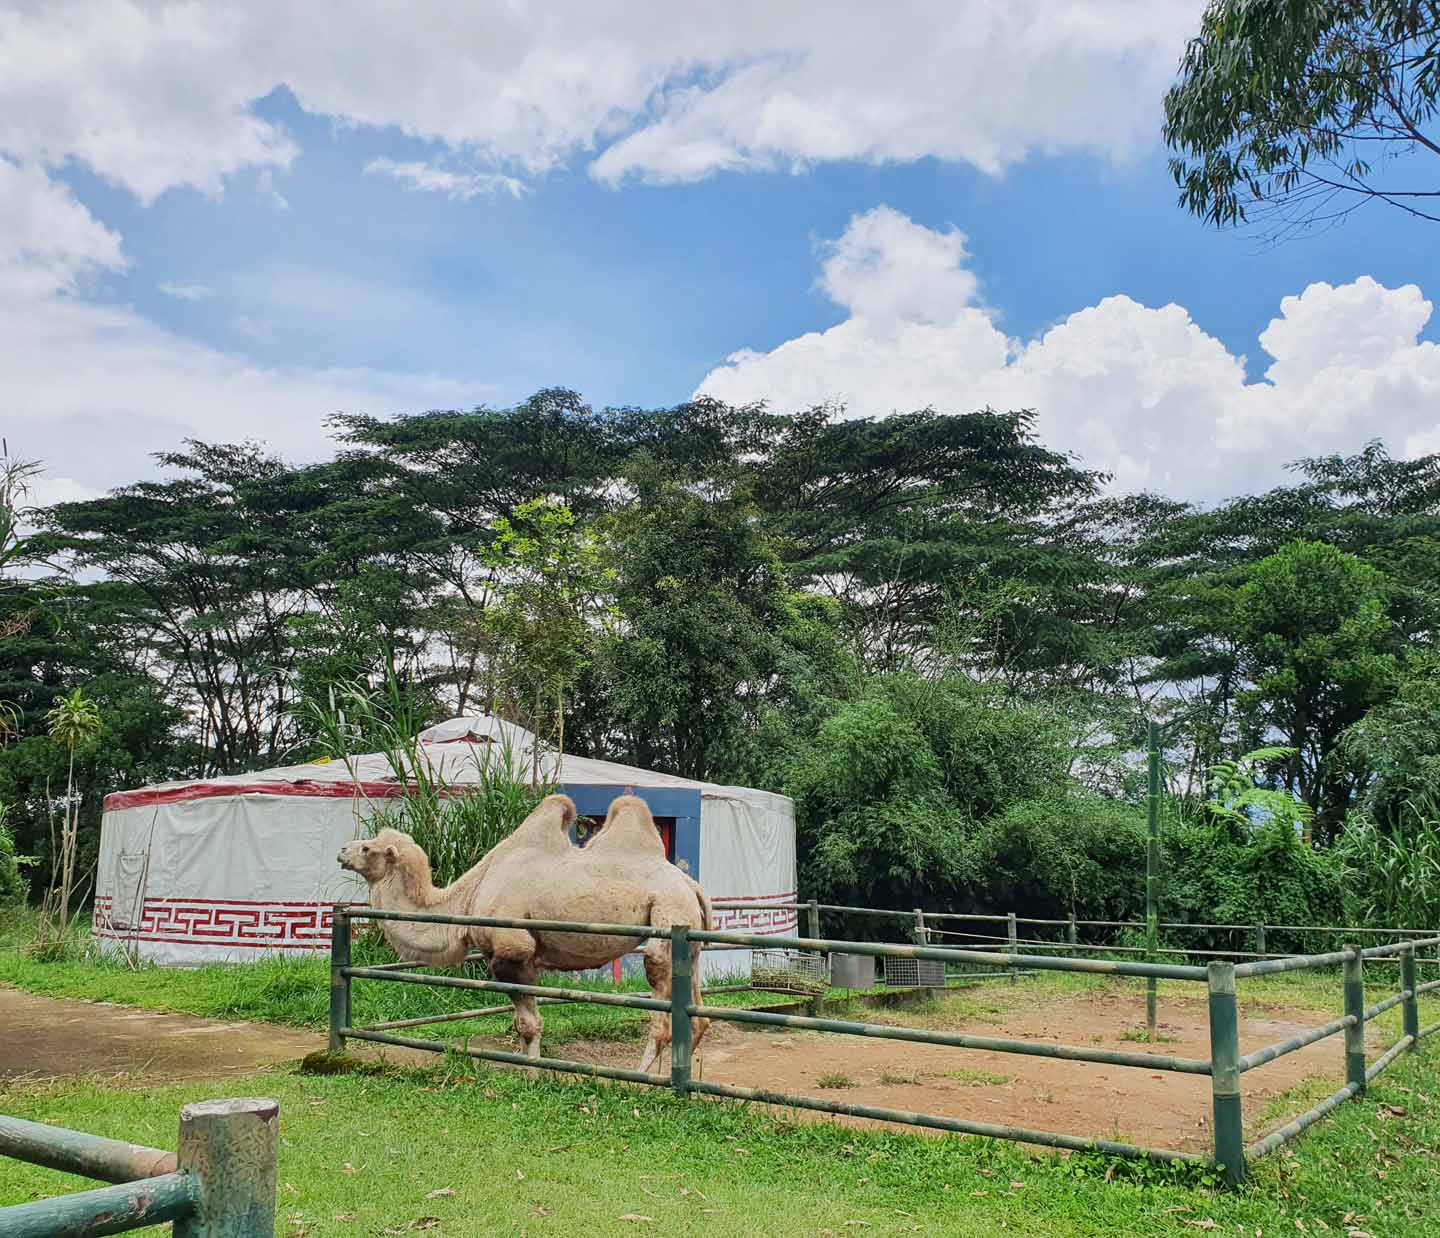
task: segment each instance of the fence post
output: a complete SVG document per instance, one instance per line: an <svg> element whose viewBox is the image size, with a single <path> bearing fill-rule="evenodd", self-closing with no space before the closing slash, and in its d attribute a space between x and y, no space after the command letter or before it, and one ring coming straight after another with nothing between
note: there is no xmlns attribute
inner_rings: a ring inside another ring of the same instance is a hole
<svg viewBox="0 0 1440 1238"><path fill-rule="evenodd" d="M807 906L807 933L813 939L821 939L820 916L818 902L812 899Z"/></svg>
<svg viewBox="0 0 1440 1238"><path fill-rule="evenodd" d="M1154 963L1158 942L1158 916L1156 886L1159 864L1160 752L1160 729L1158 723L1151 721L1148 726L1147 743L1147 838L1146 861L1146 945L1150 961ZM1156 1040L1158 980L1151 975L1146 981L1147 1038L1152 1043Z"/></svg>
<svg viewBox="0 0 1440 1238"><path fill-rule="evenodd" d="M329 1051L340 1052L344 1049L341 1029L351 1026L351 979L341 973L351 965L351 924L348 912L338 903L332 913L330 998L329 1013Z"/></svg>
<svg viewBox="0 0 1440 1238"><path fill-rule="evenodd" d="M192 1216L174 1222L174 1238L273 1238L275 1223L279 1103L272 1099L255 1098L204 1102L185 1106L181 1112L177 1152L178 1168L192 1176L197 1186L197 1208Z"/></svg>
<svg viewBox="0 0 1440 1238"><path fill-rule="evenodd" d="M676 1095L682 1098L688 1094L692 1062L692 1024L688 1009L693 997L692 958L687 926L677 925L670 929L672 974L671 979L671 1084Z"/></svg>
<svg viewBox="0 0 1440 1238"><path fill-rule="evenodd" d="M1073 948L1078 945L1078 939L1076 918L1073 912L1069 916L1067 935L1068 944Z"/></svg>
<svg viewBox="0 0 1440 1238"><path fill-rule="evenodd" d="M1364 1006L1363 959L1360 946L1352 945L1348 951L1343 967L1344 999L1345 1014L1354 1016L1355 1021L1345 1029L1345 1054L1347 1083L1356 1085L1355 1097L1363 1096L1366 1090L1365 1033Z"/></svg>
<svg viewBox="0 0 1440 1238"><path fill-rule="evenodd" d="M1254 926L1255 940L1255 952L1262 956L1267 953L1266 934L1266 927L1263 923L1259 923Z"/></svg>
<svg viewBox="0 0 1440 1238"><path fill-rule="evenodd" d="M1208 965L1209 1017L1212 1075L1214 1159L1223 1168L1227 1184L1237 1186L1243 1182L1246 1173L1239 1060L1238 1016L1233 962L1213 961Z"/></svg>
<svg viewBox="0 0 1440 1238"><path fill-rule="evenodd" d="M1420 1046L1419 1030L1420 1032L1418 997L1417 992L1418 980L1415 955L1415 947L1411 945L1401 953L1401 989L1410 995L1402 1002L1403 1034L1412 1037L1411 1050L1416 1051Z"/></svg>
<svg viewBox="0 0 1440 1238"><path fill-rule="evenodd" d="M1013 985L1018 983L1018 970L1013 961L1013 956L1018 953L1018 935L1016 914L1012 911L1007 914L1007 930L1008 948L1012 956L1012 963L1010 968L1009 983Z"/></svg>

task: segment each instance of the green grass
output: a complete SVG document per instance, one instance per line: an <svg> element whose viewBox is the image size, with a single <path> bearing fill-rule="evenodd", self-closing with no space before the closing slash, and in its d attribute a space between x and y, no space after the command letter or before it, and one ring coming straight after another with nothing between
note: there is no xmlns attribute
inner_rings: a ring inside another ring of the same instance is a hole
<svg viewBox="0 0 1440 1238"><path fill-rule="evenodd" d="M1196 1175L1082 1156L1058 1156L996 1141L860 1130L825 1121L805 1123L735 1103L679 1102L665 1092L547 1079L538 1082L453 1061L428 1072L392 1072L377 1076L310 1076L281 1072L214 1083L116 1090L89 1083L0 1091L0 1108L19 1116L161 1146L173 1146L179 1105L221 1094L275 1096L281 1103L279 1235L379 1235L438 1218L437 1232L450 1235L593 1234L778 1235L918 1232L966 1237L1004 1233L1055 1237L1182 1235L1211 1229L1228 1234L1344 1233L1355 1227L1388 1238L1420 1238L1434 1232L1433 1149L1440 1145L1440 1082L1433 1067L1409 1057L1382 1078L1366 1100L1346 1105L1282 1155L1260 1162L1245 1190L1232 1194L1201 1185ZM0 1159L0 1204L85 1188L79 1179Z"/></svg>
<svg viewBox="0 0 1440 1238"><path fill-rule="evenodd" d="M0 983L48 996L106 1002L218 1019L268 1022L321 1030L328 1025L329 957L297 958L276 957L242 965L219 964L190 968L167 968L147 964L135 967L79 949L72 958L51 962L36 961L20 944L0 945ZM353 986L353 1015L357 1025L418 1017L461 1009L505 1005L506 999L498 994L359 980ZM643 1039L647 1023L641 1012L592 1005L542 1006L547 1042L586 1039L625 1040ZM509 1015L499 1014L484 1018L443 1024L445 1036L509 1035ZM787 996L743 992L706 995L709 1004L758 1006L786 1003ZM387 944L361 937L353 950L356 966L371 966L396 960ZM614 990L610 981L585 981L569 975L544 975L539 983L560 987ZM633 977L621 984L623 989L647 993L644 978ZM471 966L465 972L481 978L484 970ZM401 1034L426 1035L423 1029L404 1029Z"/></svg>
<svg viewBox="0 0 1440 1238"><path fill-rule="evenodd" d="M819 1075L816 1082L818 1087L822 1089L846 1089L858 1086L857 1081L847 1074L840 1072L831 1072Z"/></svg>
<svg viewBox="0 0 1440 1238"><path fill-rule="evenodd" d="M998 1086L1010 1082L1009 1076L979 1069L962 1068L940 1074L933 1074L929 1077L950 1079L971 1086Z"/></svg>

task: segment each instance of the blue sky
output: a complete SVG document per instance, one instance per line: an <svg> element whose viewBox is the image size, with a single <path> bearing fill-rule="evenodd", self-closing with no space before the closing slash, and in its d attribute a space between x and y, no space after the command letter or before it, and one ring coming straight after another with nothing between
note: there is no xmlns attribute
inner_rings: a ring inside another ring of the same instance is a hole
<svg viewBox="0 0 1440 1238"><path fill-rule="evenodd" d="M604 55L560 24L508 5L460 5L435 29L384 29L379 9L331 48L318 12L312 42L258 2L238 24L216 6L164 21L125 0L76 4L67 44L95 91L72 91L77 66L36 53L56 45L46 8L11 14L0 57L0 105L25 118L0 133L0 225L18 218L0 249L0 297L21 337L0 370L14 395L6 429L17 450L46 458L52 497L93 492L151 471L145 455L191 433L213 438L254 435L299 458L325 450L322 418L338 406L382 413L515 401L548 384L577 388L596 404L672 405L699 389L787 408L834 398L859 415L915 406L1036 405L1046 439L1116 473L1118 483L1207 500L1277 481L1282 460L1384 436L1397 453L1440 447L1440 370L1426 298L1440 288L1433 226L1370 207L1341 227L1268 247L1255 234L1213 231L1179 209L1158 140L1160 99L1199 4L1080 0L1063 9L1075 29L1046 34L1055 8L1019 2L978 35L970 0L939 16L927 5L898 5L874 36L902 70L876 76L845 42L742 5L732 26L665 28L665 6L619 30L643 4L611 12ZM946 48L944 61L906 73L932 45ZM876 15L857 5L851 17L858 40ZM511 39L516 69L491 46ZM844 33L847 6L827 10Z"/></svg>

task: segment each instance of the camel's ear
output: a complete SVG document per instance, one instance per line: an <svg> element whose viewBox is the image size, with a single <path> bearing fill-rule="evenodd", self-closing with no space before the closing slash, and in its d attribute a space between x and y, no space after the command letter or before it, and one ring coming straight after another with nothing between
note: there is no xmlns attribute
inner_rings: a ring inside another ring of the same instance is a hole
<svg viewBox="0 0 1440 1238"><path fill-rule="evenodd" d="M384 853L387 859L393 860L398 857L398 849L393 844L389 844L384 849Z"/></svg>

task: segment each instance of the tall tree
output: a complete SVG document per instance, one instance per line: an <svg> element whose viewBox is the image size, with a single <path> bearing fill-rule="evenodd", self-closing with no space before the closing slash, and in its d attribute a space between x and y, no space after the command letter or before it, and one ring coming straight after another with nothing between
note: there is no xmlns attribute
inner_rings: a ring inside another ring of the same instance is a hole
<svg viewBox="0 0 1440 1238"><path fill-rule="evenodd" d="M1440 4L1435 0L1210 0L1181 65L1180 79L1166 95L1164 134L1175 155L1170 164L1184 208L1216 226L1259 221L1276 237L1308 225L1334 222L1366 203L1379 202L1415 218L1440 222L1440 192L1429 156L1440 155L1440 135L1435 124L1440 85Z"/></svg>

